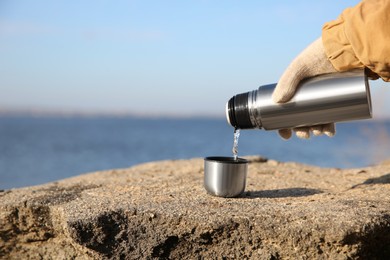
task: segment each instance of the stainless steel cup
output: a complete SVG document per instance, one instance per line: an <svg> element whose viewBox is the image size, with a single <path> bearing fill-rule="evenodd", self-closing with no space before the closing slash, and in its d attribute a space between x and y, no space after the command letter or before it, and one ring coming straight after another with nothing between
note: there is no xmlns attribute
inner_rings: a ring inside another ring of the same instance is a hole
<svg viewBox="0 0 390 260"><path fill-rule="evenodd" d="M247 172L248 165L248 161L242 158L235 159L232 157L206 157L204 160L204 186L207 192L212 195L222 197L236 197L243 193L245 189Z"/></svg>

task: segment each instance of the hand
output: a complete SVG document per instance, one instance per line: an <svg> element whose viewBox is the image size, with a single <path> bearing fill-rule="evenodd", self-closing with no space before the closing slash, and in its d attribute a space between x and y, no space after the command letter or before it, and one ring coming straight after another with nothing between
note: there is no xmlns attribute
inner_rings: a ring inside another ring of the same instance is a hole
<svg viewBox="0 0 390 260"><path fill-rule="evenodd" d="M272 98L275 103L284 103L290 100L295 93L300 81L306 78L324 74L337 72L336 71L333 66L327 58L322 42L321 37L311 44L301 53L296 57L284 72L279 81L273 93ZM310 138L310 131L315 135L320 135L325 134L328 136L334 136L335 132L335 126L333 122L329 124L312 126L310 127L299 127L293 129L297 137L306 139ZM284 139L289 139L292 134L292 129L279 129L279 135Z"/></svg>

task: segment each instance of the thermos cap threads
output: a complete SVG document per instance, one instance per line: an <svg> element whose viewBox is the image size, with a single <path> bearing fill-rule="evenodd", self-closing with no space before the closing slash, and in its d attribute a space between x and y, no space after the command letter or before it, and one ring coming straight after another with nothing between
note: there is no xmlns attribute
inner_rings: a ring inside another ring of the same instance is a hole
<svg viewBox="0 0 390 260"><path fill-rule="evenodd" d="M254 127L251 121L249 113L248 104L248 98L249 92L245 93L239 94L231 98L228 102L226 106L227 111L226 112L227 120L233 127L243 129L249 129Z"/></svg>

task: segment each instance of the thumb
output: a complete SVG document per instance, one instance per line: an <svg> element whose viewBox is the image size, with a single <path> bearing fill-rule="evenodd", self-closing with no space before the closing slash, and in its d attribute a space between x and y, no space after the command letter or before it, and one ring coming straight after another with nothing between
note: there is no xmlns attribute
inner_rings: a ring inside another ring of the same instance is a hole
<svg viewBox="0 0 390 260"><path fill-rule="evenodd" d="M311 44L298 55L287 68L281 77L273 93L272 98L274 102L279 103L283 103L289 101L295 93L297 89L299 82L305 78L322 74L331 73L336 71L333 66L327 58L322 42L321 37Z"/></svg>
<svg viewBox="0 0 390 260"><path fill-rule="evenodd" d="M279 81L276 86L272 95L272 98L274 102L279 103L284 103L290 100L294 95L300 81L305 78L306 72L305 74L304 69L294 62L285 70L285 71L279 80Z"/></svg>

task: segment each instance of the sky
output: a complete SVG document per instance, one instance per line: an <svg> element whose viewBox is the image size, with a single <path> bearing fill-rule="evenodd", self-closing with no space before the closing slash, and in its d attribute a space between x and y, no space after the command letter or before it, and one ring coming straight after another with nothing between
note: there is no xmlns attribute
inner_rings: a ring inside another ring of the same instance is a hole
<svg viewBox="0 0 390 260"><path fill-rule="evenodd" d="M326 22L337 18L341 11L360 2L351 0L341 1L318 0L314 1L284 1L280 0L266 1L211 0L165 1L137 0L132 1L76 0L0 0L0 110L28 110L111 113L132 113L140 115L205 116L224 116L225 103L236 94L253 90L262 85L276 82L293 58L310 43L320 36L322 25ZM373 91L373 98L386 95L390 97L390 89L379 86ZM390 114L390 108L381 105L381 114Z"/></svg>

